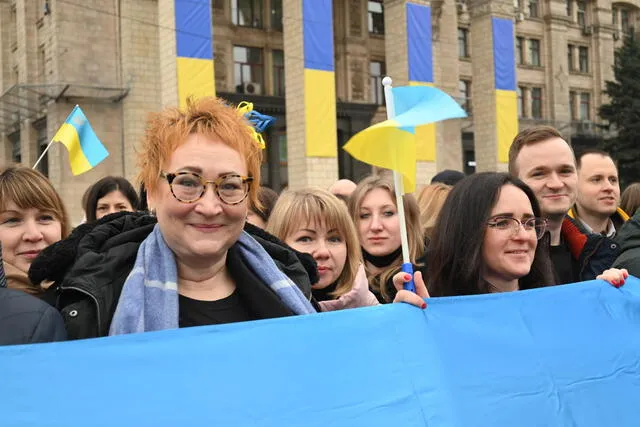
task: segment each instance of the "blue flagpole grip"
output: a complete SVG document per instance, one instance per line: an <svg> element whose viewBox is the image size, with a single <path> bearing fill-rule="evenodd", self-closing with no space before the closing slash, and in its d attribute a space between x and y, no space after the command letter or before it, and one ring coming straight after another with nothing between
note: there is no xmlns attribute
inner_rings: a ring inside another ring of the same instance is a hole
<svg viewBox="0 0 640 427"><path fill-rule="evenodd" d="M416 292L415 285L413 277L413 265L410 263L403 263L402 267L402 271L409 274L411 276L411 280L409 282L405 282L404 285L404 289L415 293Z"/></svg>

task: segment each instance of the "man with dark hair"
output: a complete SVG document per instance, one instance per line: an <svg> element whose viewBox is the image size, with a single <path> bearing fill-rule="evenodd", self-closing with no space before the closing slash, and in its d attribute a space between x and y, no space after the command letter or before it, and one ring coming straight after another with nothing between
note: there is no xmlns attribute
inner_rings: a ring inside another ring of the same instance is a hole
<svg viewBox="0 0 640 427"><path fill-rule="evenodd" d="M550 235L551 255L557 278L557 283L569 283L593 279L611 266L618 253L617 245L610 239L605 236L585 232L578 223L566 215L575 203L577 196L578 177L575 158L572 148L557 130L548 126L536 126L520 132L513 141L509 153L509 172L524 181L535 193L543 215L548 219L548 230Z"/></svg>
<svg viewBox="0 0 640 427"><path fill-rule="evenodd" d="M569 212L570 217L577 219L586 233L600 233L613 238L617 231L629 218L627 214L619 208L620 198L620 188L617 167L609 154L601 150L593 149L588 149L577 153L576 158L578 173L578 190L576 204Z"/></svg>
<svg viewBox="0 0 640 427"><path fill-rule="evenodd" d="M454 170L446 169L436 174L431 180L431 184L438 183L446 184L447 185L454 186L460 181L465 178L466 175L462 172Z"/></svg>
<svg viewBox="0 0 640 427"><path fill-rule="evenodd" d="M7 345L37 343L66 340L66 333L64 323L61 316L52 306L41 300L22 291L7 288L1 253L2 249L0 244L0 345Z"/></svg>

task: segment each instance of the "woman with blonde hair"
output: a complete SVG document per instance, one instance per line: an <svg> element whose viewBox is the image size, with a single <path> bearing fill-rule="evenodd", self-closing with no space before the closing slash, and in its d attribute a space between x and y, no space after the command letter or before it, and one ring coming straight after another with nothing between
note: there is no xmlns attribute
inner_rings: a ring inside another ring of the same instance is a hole
<svg viewBox="0 0 640 427"><path fill-rule="evenodd" d="M271 214L266 230L298 251L311 254L316 261L320 280L312 286L312 293L324 311L373 305L377 305L378 301L368 289L368 285L362 264L360 247L355 229L344 203L328 191L318 188L311 188L295 191L287 191L280 196Z"/></svg>
<svg viewBox="0 0 640 427"><path fill-rule="evenodd" d="M349 201L349 211L356 226L363 255L370 289L382 304L393 301L396 291L393 281L394 275L400 271L402 263L402 256L400 230L400 222L398 216L394 186L388 178L379 176L371 176L361 180ZM418 271L422 265L425 246L417 202L411 194L406 194L403 198L409 248L410 261L414 264L414 271Z"/></svg>
<svg viewBox="0 0 640 427"><path fill-rule="evenodd" d="M31 282L28 277L29 268L38 255L47 247L67 236L69 232L69 219L62 200L47 178L37 171L23 166L10 166L0 170L0 242L2 246L3 265L6 275L8 288L17 289L41 298L51 304L55 304L55 293L46 289L50 283Z"/></svg>
<svg viewBox="0 0 640 427"><path fill-rule="evenodd" d="M417 196L417 200L420 210L420 218L425 238L430 239L441 209L452 187L442 183L433 183L422 188Z"/></svg>
<svg viewBox="0 0 640 427"><path fill-rule="evenodd" d="M319 278L318 282L312 285L312 294L324 312L329 311L375 305L380 304L374 294L369 291L367 278L364 270L360 245L355 227L344 202L328 191L320 188L309 188L283 193L278 200L270 217L266 230L300 252L312 255L317 264ZM402 291L397 294L394 302L406 301L422 307L426 305L420 300L408 300L408 291ZM403 281L401 277L397 277L395 286L401 289Z"/></svg>

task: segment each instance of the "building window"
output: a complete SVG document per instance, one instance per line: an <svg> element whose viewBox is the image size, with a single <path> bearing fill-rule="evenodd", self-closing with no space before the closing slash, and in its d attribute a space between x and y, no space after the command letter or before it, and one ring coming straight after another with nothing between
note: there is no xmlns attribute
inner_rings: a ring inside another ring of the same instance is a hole
<svg viewBox="0 0 640 427"><path fill-rule="evenodd" d="M516 37L516 58L517 64L524 64L524 59L525 58L524 51L524 38L522 37Z"/></svg>
<svg viewBox="0 0 640 427"><path fill-rule="evenodd" d="M531 88L531 117L537 119L542 119L542 88Z"/></svg>
<svg viewBox="0 0 640 427"><path fill-rule="evenodd" d="M589 71L589 64L588 47L581 46L578 48L579 54L579 71L583 73L588 73Z"/></svg>
<svg viewBox="0 0 640 427"><path fill-rule="evenodd" d="M622 8L621 7L620 14L620 19L621 29L625 34L629 34L631 26L630 25L630 14L628 9Z"/></svg>
<svg viewBox="0 0 640 427"><path fill-rule="evenodd" d="M462 107L468 115L472 115L471 91L471 81L465 80L459 80L459 94L461 102Z"/></svg>
<svg viewBox="0 0 640 427"><path fill-rule="evenodd" d="M586 12L586 1L582 0L577 0L576 4L577 6L577 23L582 27L583 27L587 25Z"/></svg>
<svg viewBox="0 0 640 427"><path fill-rule="evenodd" d="M617 7L613 6L612 9L612 25L617 28L618 26L618 16L619 10Z"/></svg>
<svg viewBox="0 0 640 427"><path fill-rule="evenodd" d="M368 27L369 33L381 35L384 34L384 13L383 4L381 0L368 0Z"/></svg>
<svg viewBox="0 0 640 427"><path fill-rule="evenodd" d="M283 11L282 0L271 0L271 29L277 31L283 31Z"/></svg>
<svg viewBox="0 0 640 427"><path fill-rule="evenodd" d="M285 97L285 76L284 59L284 55L282 50L275 50L272 52L273 72L273 96Z"/></svg>
<svg viewBox="0 0 640 427"><path fill-rule="evenodd" d="M464 28L458 28L458 52L460 58L470 58L469 49L469 42L468 38L469 30Z"/></svg>
<svg viewBox="0 0 640 427"><path fill-rule="evenodd" d="M565 1L566 5L566 12L567 16L571 17L573 13L573 7L572 0L567 0Z"/></svg>
<svg viewBox="0 0 640 427"><path fill-rule="evenodd" d="M232 13L232 21L234 25L246 27L259 28L263 28L263 17L262 10L263 0L231 0L232 6L231 5Z"/></svg>
<svg viewBox="0 0 640 427"><path fill-rule="evenodd" d="M570 91L569 94L570 114L571 120L573 121L577 120L577 112L576 107L577 99L577 95L575 91Z"/></svg>
<svg viewBox="0 0 640 427"><path fill-rule="evenodd" d="M581 93L580 96L580 120L585 121L591 120L590 119L590 94L588 93Z"/></svg>
<svg viewBox="0 0 640 427"><path fill-rule="evenodd" d="M529 16L535 18L539 17L539 7L538 0L529 0Z"/></svg>
<svg viewBox="0 0 640 427"><path fill-rule="evenodd" d="M535 66L541 66L540 55L540 40L534 39L529 39L529 64Z"/></svg>
<svg viewBox="0 0 640 427"><path fill-rule="evenodd" d="M518 88L517 86L518 107L518 116L519 118L526 117L525 114L525 100L524 98L525 88L520 86Z"/></svg>
<svg viewBox="0 0 640 427"><path fill-rule="evenodd" d="M234 72L234 83L236 87L236 92L241 93L258 94L262 94L262 86L264 82L263 77L263 66L262 49L256 48L237 46L233 46Z"/></svg>
<svg viewBox="0 0 640 427"><path fill-rule="evenodd" d="M370 87L370 101L372 104L383 105L384 103L384 89L382 85L382 80L386 72L385 67L385 62L373 61L369 63Z"/></svg>
<svg viewBox="0 0 640 427"><path fill-rule="evenodd" d="M11 143L12 153L12 163L21 163L21 151L20 136L20 132L16 131L8 135L9 142Z"/></svg>
<svg viewBox="0 0 640 427"><path fill-rule="evenodd" d="M574 59L574 50L575 46L571 44L569 44L567 50L568 69L569 71L573 71L575 70Z"/></svg>

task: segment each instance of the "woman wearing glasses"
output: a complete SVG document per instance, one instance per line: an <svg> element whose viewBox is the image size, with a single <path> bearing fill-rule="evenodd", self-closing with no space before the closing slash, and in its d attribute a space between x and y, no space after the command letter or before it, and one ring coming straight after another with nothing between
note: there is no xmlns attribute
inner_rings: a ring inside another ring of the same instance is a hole
<svg viewBox="0 0 640 427"><path fill-rule="evenodd" d="M555 284L549 256L549 236L546 232L546 219L542 218L537 200L528 186L518 179L503 173L479 173L467 177L456 185L445 202L431 240L427 256L427 286L431 296L451 296L513 291L536 288ZM609 269L598 277L620 286L628 275L625 270Z"/></svg>
<svg viewBox="0 0 640 427"><path fill-rule="evenodd" d="M146 189L148 205L155 217L138 213L116 214L107 223L87 224L87 228L80 228L64 243L67 257L60 257L61 245L44 254L33 273L46 277L54 273L64 275L60 284L62 312L71 339L113 335L204 325L228 323L312 313L316 311L310 302L312 281L317 281L317 275L311 257L296 252L250 224L244 230L249 202L258 207L257 191L260 180L261 149L252 135L248 122L234 109L213 98L203 98L189 103L184 110L168 109L151 117L138 157L139 179ZM56 267L58 271L46 270L47 265Z"/></svg>

